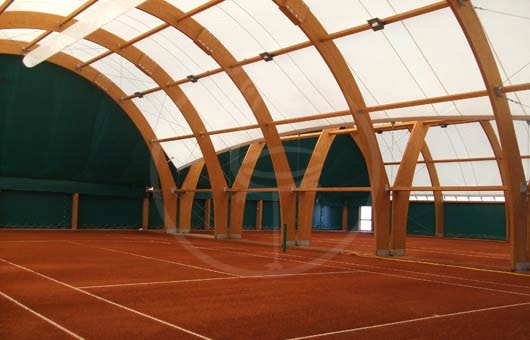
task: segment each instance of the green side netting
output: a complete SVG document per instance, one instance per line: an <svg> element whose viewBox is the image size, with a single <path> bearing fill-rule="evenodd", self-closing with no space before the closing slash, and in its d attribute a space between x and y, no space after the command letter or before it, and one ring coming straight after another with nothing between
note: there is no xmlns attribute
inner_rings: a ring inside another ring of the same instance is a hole
<svg viewBox="0 0 530 340"><path fill-rule="evenodd" d="M407 234L414 235L425 235L434 236L436 231L436 224L435 207L434 203L430 202L410 202L409 205L407 227Z"/></svg>
<svg viewBox="0 0 530 340"><path fill-rule="evenodd" d="M4 191L0 193L0 228L10 228L14 227L31 228L71 228L72 204L72 195L57 193L30 192L22 191Z"/></svg>
<svg viewBox="0 0 530 340"><path fill-rule="evenodd" d="M79 200L79 229L98 228L102 228L135 229L140 228L142 224L143 199L138 199L102 196L80 195Z"/></svg>
<svg viewBox="0 0 530 340"><path fill-rule="evenodd" d="M204 228L205 216L205 201L201 199L195 199L193 203L191 221L191 227L194 228L200 229Z"/></svg>
<svg viewBox="0 0 530 340"><path fill-rule="evenodd" d="M262 230L278 230L280 227L281 219L279 201L264 201L263 204Z"/></svg>
<svg viewBox="0 0 530 340"><path fill-rule="evenodd" d="M150 229L162 229L164 224L163 211L164 213L163 201L160 193L154 192L149 199L149 215L148 224Z"/></svg>
<svg viewBox="0 0 530 340"><path fill-rule="evenodd" d="M481 203L446 203L444 206L444 215L445 223L444 232L445 236L456 237L506 240L506 212L504 203L497 204Z"/></svg>
<svg viewBox="0 0 530 340"><path fill-rule="evenodd" d="M244 211L243 222L243 229L246 230L255 230L256 228L257 210L257 201L251 201L247 200L246 203Z"/></svg>

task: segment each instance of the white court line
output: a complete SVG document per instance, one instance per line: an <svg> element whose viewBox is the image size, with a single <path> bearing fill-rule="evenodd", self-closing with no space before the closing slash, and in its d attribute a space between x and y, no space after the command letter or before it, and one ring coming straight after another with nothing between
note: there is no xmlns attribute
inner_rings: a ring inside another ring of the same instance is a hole
<svg viewBox="0 0 530 340"><path fill-rule="evenodd" d="M380 328L397 325L416 322L434 319L444 318L449 317L476 313L495 310L511 308L523 306L530 305L530 302L524 302L515 304L498 306L479 309L465 311L432 316L426 317L393 322L386 323L375 325L355 328L343 330L312 335L293 338L287 340L295 340L308 339L340 334L349 333L366 330Z"/></svg>
<svg viewBox="0 0 530 340"><path fill-rule="evenodd" d="M458 277L454 276L420 272L402 269L386 267L373 266L342 261L333 260L329 259L327 262L342 264L353 266L393 271L398 272L417 274L427 276L443 278L452 279L463 281L482 283L500 286L504 286L518 288L530 289L530 286L511 284L482 280L468 278ZM282 254L281 258L288 257L293 257L305 259L309 260L313 258L304 256L288 254ZM232 249L234 253L236 251L239 253L246 254L239 251L238 248L226 247L218 247L221 249ZM254 251L269 254L276 254L269 251L259 250ZM337 268L343 268L342 266ZM465 267L460 269L466 269ZM250 255L255 255L253 254L247 254Z"/></svg>
<svg viewBox="0 0 530 340"><path fill-rule="evenodd" d="M71 241L67 241L70 243L82 246L89 248L98 249L118 253L142 258L156 261L166 263L174 264L185 267L192 268L200 270L207 271L230 276L239 277L240 275L233 274L226 272L216 270L197 266L191 265L186 264L174 261L157 258L138 254L134 253L127 252L104 247L91 246Z"/></svg>
<svg viewBox="0 0 530 340"><path fill-rule="evenodd" d="M344 271L327 272L305 273L275 274L265 275L256 275L233 277L212 278L198 279L181 280L159 281L148 282L130 283L115 284L103 285L98 285L77 287L81 289L106 288L120 287L135 286L150 285L171 284L186 283L195 282L214 281L229 280L235 280L263 278L276 278L287 277L300 276L323 275L333 275L351 273L355 273L358 271L352 270L346 270Z"/></svg>
<svg viewBox="0 0 530 340"><path fill-rule="evenodd" d="M152 316L109 300L76 287L43 274L32 270L23 266L14 263L1 258L0 257L0 261L1 261L10 265L34 274L41 277L76 291L112 305L125 310L152 320L170 327L195 336L202 339L208 340L212 340L212 339L194 332L192 331Z"/></svg>
<svg viewBox="0 0 530 340"><path fill-rule="evenodd" d="M363 269L354 269L359 272L368 273L379 275L401 278L412 280L427 282L460 287L477 289L494 292L524 296L530 296L530 294L505 290L483 287L479 286L455 283L435 280L414 277L403 275L384 273L371 270ZM334 261L340 263L352 266L361 266L371 268L376 268L386 270L394 270L387 267L381 267L362 265L358 265L353 263ZM291 261L310 264L317 266L329 266L329 265L310 262L303 261L289 260ZM237 252L233 251L233 253L250 256L255 254L250 254L239 251ZM338 269L348 270L352 270L352 268L341 267L335 266L331 266ZM406 271L404 272L412 273L420 275L425 275L424 273L411 271ZM476 280L477 282L486 283L485 281ZM298 256L294 255L297 257L308 258L306 257ZM452 278L450 277L439 276L445 278ZM290 260L282 257L281 259ZM294 256L292 255L286 255L289 256Z"/></svg>
<svg viewBox="0 0 530 340"><path fill-rule="evenodd" d="M12 302L16 304L25 310L31 313L40 318L71 336L76 339L84 340L84 338L64 327L50 319L39 313L11 297L4 293L0 291L0 295Z"/></svg>

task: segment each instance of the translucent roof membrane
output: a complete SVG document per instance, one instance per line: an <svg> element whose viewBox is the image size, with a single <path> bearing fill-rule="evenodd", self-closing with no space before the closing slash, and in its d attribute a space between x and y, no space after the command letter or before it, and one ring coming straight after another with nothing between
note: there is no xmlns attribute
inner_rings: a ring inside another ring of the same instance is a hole
<svg viewBox="0 0 530 340"><path fill-rule="evenodd" d="M301 133L305 132L312 131L333 127L351 126L353 123L353 119L351 115L347 116L341 117L314 120L306 122L302 122L277 126L279 133L284 134Z"/></svg>
<svg viewBox="0 0 530 340"><path fill-rule="evenodd" d="M401 161L410 135L409 131L405 129L385 131L381 133L376 133L376 137L378 141L382 156L384 162L390 162Z"/></svg>
<svg viewBox="0 0 530 340"><path fill-rule="evenodd" d="M530 91L517 91L519 92L508 93L504 96L509 99L510 108L512 115L524 115L530 117ZM529 76L526 82L530 82L530 78Z"/></svg>
<svg viewBox="0 0 530 340"><path fill-rule="evenodd" d="M326 65L315 49L311 47L299 51L276 57L271 62L258 62L247 65L243 68L248 73L266 102L274 120L312 115L325 112L331 112L348 109L346 103L338 86Z"/></svg>
<svg viewBox="0 0 530 340"><path fill-rule="evenodd" d="M114 20L103 27L103 29L108 31L128 41L143 33L163 24L163 22L157 18L138 9L132 9Z"/></svg>
<svg viewBox="0 0 530 340"><path fill-rule="evenodd" d="M518 143L519 151L522 156L526 156L530 155L530 120L524 121L518 120L513 121ZM522 161L525 174L527 180L530 180L530 158L523 158ZM493 121L491 122L498 139L498 132L496 123Z"/></svg>
<svg viewBox="0 0 530 340"><path fill-rule="evenodd" d="M27 11L48 13L62 16L66 16L73 12L79 7L85 3L85 0L16 0L8 7L7 11Z"/></svg>
<svg viewBox="0 0 530 340"><path fill-rule="evenodd" d="M112 54L98 61L91 65L110 79L128 95L150 88L156 87L157 85L154 81L134 65L127 60L116 54Z"/></svg>
<svg viewBox="0 0 530 340"><path fill-rule="evenodd" d="M466 124L450 125L445 128L439 126L431 127L428 132L426 138L426 142L430 150L432 156L434 160L452 159L459 159L483 157L494 157L494 155L489 142L479 123L470 123Z"/></svg>
<svg viewBox="0 0 530 340"><path fill-rule="evenodd" d="M527 0L498 1L492 0L474 0L473 3L481 21L493 50L495 54L498 66L504 85L518 84L530 82L530 50L528 47L528 32L530 32L530 7Z"/></svg>
<svg viewBox="0 0 530 340"><path fill-rule="evenodd" d="M63 52L72 56L82 61L86 61L91 59L99 55L108 51L109 50L97 44L91 42L87 40L80 40L74 44L64 49Z"/></svg>
<svg viewBox="0 0 530 340"><path fill-rule="evenodd" d="M484 85L472 53L460 28L450 10L445 9L386 26L385 29L377 32L367 31L335 40L359 83L363 96L381 104L428 98L483 89ZM434 105L428 113L432 115L440 115Z"/></svg>
<svg viewBox="0 0 530 340"><path fill-rule="evenodd" d="M45 31L42 30L32 29L0 29L0 39L13 40L26 42L30 42L36 38Z"/></svg>
<svg viewBox="0 0 530 340"><path fill-rule="evenodd" d="M200 148L197 143L195 139L185 139L187 140L182 140L163 143L161 144L169 159L170 159L177 169L181 169L189 165L199 159L202 159L202 154Z"/></svg>
<svg viewBox="0 0 530 340"><path fill-rule="evenodd" d="M148 55L157 63L175 80L186 78L187 75L198 74L210 70L218 68L218 64L209 56L202 51L196 44L179 31L171 26L157 33L134 44L134 46L138 48Z"/></svg>
<svg viewBox="0 0 530 340"><path fill-rule="evenodd" d="M435 163L441 186L489 186L502 185L501 179L496 161L481 161L479 162L468 162L446 163Z"/></svg>
<svg viewBox="0 0 530 340"><path fill-rule="evenodd" d="M186 12L196 8L208 2L210 0L166 0L166 2L170 3L175 7L179 9L184 12Z"/></svg>
<svg viewBox="0 0 530 340"><path fill-rule="evenodd" d="M200 13L192 17L217 37L238 60L256 56L265 51L270 51L289 46L308 40L305 36L279 9L272 1L259 1L227 0L214 7Z"/></svg>
<svg viewBox="0 0 530 340"><path fill-rule="evenodd" d="M256 121L252 112L238 89L225 73L221 73L216 75L201 79L195 83L186 83L180 86L188 98L198 111L208 131L247 125L255 124Z"/></svg>
<svg viewBox="0 0 530 340"><path fill-rule="evenodd" d="M192 132L183 116L179 110L168 95L163 92L159 91L140 98L134 98L133 101L135 104L142 112L150 124L155 133L158 138L164 138L173 137L192 134Z"/></svg>
<svg viewBox="0 0 530 340"><path fill-rule="evenodd" d="M263 136L260 129L252 129L250 130L223 134L221 135L215 135L211 136L212 142L217 153L218 153L240 146L249 144L255 141L262 140Z"/></svg>
<svg viewBox="0 0 530 340"><path fill-rule="evenodd" d="M429 0L399 0L387 1L361 0L357 1L345 0L334 0L331 7L329 2L316 0L305 0L305 2L313 13L320 21L328 32L331 33L367 23L367 20L376 17L382 18L428 5L437 1Z"/></svg>
<svg viewBox="0 0 530 340"><path fill-rule="evenodd" d="M425 163L418 163L416 167L413 179L412 186L420 186L425 187L423 186L429 187L432 185L431 182L427 167ZM385 165L385 168L390 185L394 185L395 180L399 169L399 165ZM425 192L416 192L422 195L430 194L429 192Z"/></svg>

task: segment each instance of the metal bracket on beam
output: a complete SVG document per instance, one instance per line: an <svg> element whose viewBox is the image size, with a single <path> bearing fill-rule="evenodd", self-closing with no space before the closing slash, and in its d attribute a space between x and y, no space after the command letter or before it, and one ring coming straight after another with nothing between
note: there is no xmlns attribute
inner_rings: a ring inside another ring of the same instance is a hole
<svg viewBox="0 0 530 340"><path fill-rule="evenodd" d="M385 184L384 189L385 187L385 192L387 192L391 191L390 188L389 184Z"/></svg>
<svg viewBox="0 0 530 340"><path fill-rule="evenodd" d="M264 52L259 54L261 56L264 61L268 62L273 60L273 55L268 52Z"/></svg>
<svg viewBox="0 0 530 340"><path fill-rule="evenodd" d="M141 92L135 92L134 95L136 98L143 98L143 93Z"/></svg>
<svg viewBox="0 0 530 340"><path fill-rule="evenodd" d="M189 76L185 77L193 83L196 83L198 81L198 77L194 75L187 75Z"/></svg>
<svg viewBox="0 0 530 340"><path fill-rule="evenodd" d="M527 193L527 194L529 193L529 189L530 181L526 182L521 182L520 185L520 192L523 193Z"/></svg>
<svg viewBox="0 0 530 340"><path fill-rule="evenodd" d="M495 94L496 96L500 98L504 98L504 95L502 91L502 87L501 86L497 86L494 88Z"/></svg>
<svg viewBox="0 0 530 340"><path fill-rule="evenodd" d="M368 20L367 21L373 31L378 31L384 29L385 24L384 23L382 20L376 17Z"/></svg>

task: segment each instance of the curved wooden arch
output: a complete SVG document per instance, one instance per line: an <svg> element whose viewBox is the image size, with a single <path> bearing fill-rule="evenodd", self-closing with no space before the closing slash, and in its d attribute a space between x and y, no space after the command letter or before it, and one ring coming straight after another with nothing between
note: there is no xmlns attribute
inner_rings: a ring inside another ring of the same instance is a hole
<svg viewBox="0 0 530 340"><path fill-rule="evenodd" d="M512 270L523 270L530 269L530 252L528 245L529 233L527 229L528 217L528 203L521 190L522 183L526 182L522 162L509 106L504 96L499 96L496 89L502 85L502 80L492 51L482 26L473 6L469 0L447 0L467 39L479 68L490 100L498 130L504 164L506 170L504 180L508 188L505 192L506 207L509 214L508 222L510 226L510 231L512 247Z"/></svg>
<svg viewBox="0 0 530 340"><path fill-rule="evenodd" d="M313 188L318 187L318 183L328 154L336 135L329 133L334 129L324 129L320 135L314 149L299 187L300 189ZM298 232L297 245L305 246L309 246L311 242L312 230L312 223L315 200L317 192L315 191L301 191L299 194Z"/></svg>
<svg viewBox="0 0 530 340"><path fill-rule="evenodd" d="M202 160L191 165L184 181L181 188L183 190L180 194L180 203L179 226L179 231L186 233L191 230L191 225L192 211L195 194L194 188L196 189L202 171L205 164L206 163Z"/></svg>
<svg viewBox="0 0 530 340"><path fill-rule="evenodd" d="M268 147L277 181L280 199L281 224L288 224L287 241L293 243L295 236L296 196L291 190L295 185L291 170L275 124L269 124L273 119L262 97L251 79L241 65L237 65L237 60L222 43L218 40L206 29L191 17L180 18L185 14L167 2L158 0L151 0L137 7L147 13L169 24L184 34L200 48L217 62L230 78L247 102L263 134L264 140Z"/></svg>
<svg viewBox="0 0 530 340"><path fill-rule="evenodd" d="M160 145L150 142L156 136L143 115L133 102L123 102L119 99L125 94L112 81L95 69L90 67L81 72L75 67L80 61L64 53L60 53L47 60L50 62L66 69L84 78L102 90L119 105L131 120L141 135L150 153L157 171L161 186L164 203L164 230L171 232L176 229L176 213L177 199L173 191L176 187L172 174L166 159L166 155ZM0 40L0 53L18 55L24 55L20 47L21 42L10 40Z"/></svg>
<svg viewBox="0 0 530 340"><path fill-rule="evenodd" d="M374 209L375 213L374 217L376 246L376 254L381 255L389 255L390 194L385 190L388 180L370 117L361 111L366 110L366 105L351 71L333 40L324 41L320 38L327 36L325 29L302 0L274 0L281 10L294 24L299 26L318 51L332 73L344 96L359 131L359 139L368 156L367 163L370 175Z"/></svg>
<svg viewBox="0 0 530 340"><path fill-rule="evenodd" d="M110 33L101 29L88 36L86 39L110 50L132 63L161 87L180 110L195 136L204 158L210 179L215 208L215 225L216 234L225 235L228 221L228 195L224 192L227 186L219 160L209 136L204 134L206 129L198 113L190 101L178 86L169 87L166 85L172 82L171 77L148 56L132 45L122 49L119 47L127 42ZM62 17L50 14L27 12L8 12L0 16L0 28L29 28L59 31L67 27L58 28L56 24Z"/></svg>

